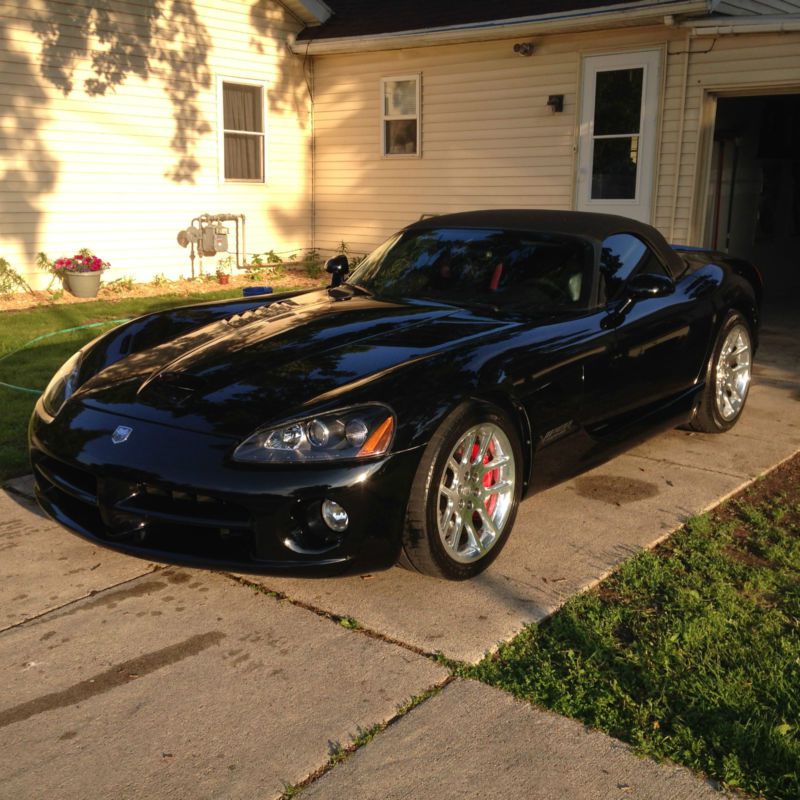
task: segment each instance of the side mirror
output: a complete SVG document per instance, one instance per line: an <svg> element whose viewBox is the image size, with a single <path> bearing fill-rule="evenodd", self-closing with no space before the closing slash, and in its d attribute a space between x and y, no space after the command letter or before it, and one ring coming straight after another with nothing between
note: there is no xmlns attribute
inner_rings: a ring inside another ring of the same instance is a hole
<svg viewBox="0 0 800 800"><path fill-rule="evenodd" d="M626 283L622 292L609 307L609 314L603 321L602 326L608 328L615 327L621 323L636 301L641 300L667 296L675 292L675 286L672 279L662 274L651 274L643 273L633 277Z"/></svg>
<svg viewBox="0 0 800 800"><path fill-rule="evenodd" d="M327 260L325 266L326 271L331 274L331 279L330 288L338 287L349 273L349 262L346 255L342 254L333 257Z"/></svg>
<svg viewBox="0 0 800 800"><path fill-rule="evenodd" d="M636 300L666 296L673 293L675 289L673 281L665 275L644 273L635 276L626 284L624 292L627 297L631 300Z"/></svg>

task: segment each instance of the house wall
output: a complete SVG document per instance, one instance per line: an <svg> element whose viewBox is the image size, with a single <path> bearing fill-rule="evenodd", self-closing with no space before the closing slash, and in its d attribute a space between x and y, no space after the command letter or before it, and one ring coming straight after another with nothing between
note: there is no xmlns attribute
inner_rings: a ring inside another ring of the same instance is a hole
<svg viewBox="0 0 800 800"><path fill-rule="evenodd" d="M285 39L303 25L275 0L244 3L233 0L111 0L103 5L84 0L11 0L0 5L0 255L37 285L46 285L47 276L35 273L35 255L41 250L54 259L86 246L113 265L108 280L128 274L141 281L161 272L173 277L190 274L189 254L176 243L176 233L200 213L244 213L247 217L247 245L250 252L297 250L310 245L310 105L302 58L290 54ZM267 82L267 185L219 182L217 76ZM108 6L108 14L90 7ZM213 269L213 259L206 259L206 268Z"/></svg>
<svg viewBox="0 0 800 800"><path fill-rule="evenodd" d="M698 236L691 228L699 150L704 90L723 80L744 87L780 80L800 82L800 34L723 37L690 39L688 29L663 26L610 32L532 37L536 52L526 59L513 53L513 40L346 55L317 56L315 62L315 245L321 249L334 248L344 239L352 252L366 252L393 231L425 214L484 208L518 207L567 209L574 207L581 59L584 55L661 47L665 53L652 221L674 242L687 242ZM381 157L380 77L422 73L422 158ZM545 103L549 94L565 95L564 111L555 115ZM679 179L676 193L675 179L677 159Z"/></svg>
<svg viewBox="0 0 800 800"><path fill-rule="evenodd" d="M687 79L686 122L675 223L676 240L702 245L705 202L710 169L711 144L713 133L716 96L770 94L785 92L800 93L800 32L776 34L754 34L718 37L699 37L693 40ZM669 161L665 155L661 162ZM674 173L674 158L671 164Z"/></svg>

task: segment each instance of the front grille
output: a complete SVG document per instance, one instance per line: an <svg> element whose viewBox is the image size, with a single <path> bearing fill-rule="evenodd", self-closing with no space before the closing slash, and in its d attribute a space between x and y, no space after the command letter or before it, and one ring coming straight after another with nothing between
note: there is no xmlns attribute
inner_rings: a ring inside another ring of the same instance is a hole
<svg viewBox="0 0 800 800"><path fill-rule="evenodd" d="M130 498L117 503L116 507L121 510L167 521L185 521L205 527L236 529L248 528L250 524L250 514L246 509L207 494L199 493L192 490L167 487L149 483L137 485L136 491Z"/></svg>
<svg viewBox="0 0 800 800"><path fill-rule="evenodd" d="M50 484L55 486L63 492L87 503L95 503L97 495L97 480L91 473L45 456L39 456L33 460L34 472Z"/></svg>
<svg viewBox="0 0 800 800"><path fill-rule="evenodd" d="M190 489L148 482L96 476L88 470L36 453L33 459L34 473L39 490L58 512L86 532L103 540L123 543L151 551L225 560L252 560L254 548L253 522L249 510L230 501Z"/></svg>

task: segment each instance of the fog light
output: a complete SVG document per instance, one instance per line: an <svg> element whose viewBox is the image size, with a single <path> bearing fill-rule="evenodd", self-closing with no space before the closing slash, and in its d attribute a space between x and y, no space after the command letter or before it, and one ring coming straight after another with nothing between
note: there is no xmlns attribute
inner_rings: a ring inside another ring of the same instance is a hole
<svg viewBox="0 0 800 800"><path fill-rule="evenodd" d="M349 524L349 516L343 507L334 501L326 499L321 506L321 514L324 522L330 529L338 533L344 532L347 528Z"/></svg>

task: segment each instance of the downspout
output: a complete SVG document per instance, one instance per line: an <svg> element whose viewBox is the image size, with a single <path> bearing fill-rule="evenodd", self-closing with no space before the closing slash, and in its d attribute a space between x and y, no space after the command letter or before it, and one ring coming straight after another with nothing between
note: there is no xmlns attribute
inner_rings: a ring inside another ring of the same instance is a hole
<svg viewBox="0 0 800 800"><path fill-rule="evenodd" d="M669 241L674 243L675 225L677 210L681 167L685 121L685 113L688 90L688 74L691 40L691 32L687 32L686 43L684 51L683 76L682 83L677 146L671 214Z"/></svg>
<svg viewBox="0 0 800 800"><path fill-rule="evenodd" d="M310 129L311 145L310 150L311 166L310 189L311 196L310 199L310 237L311 239L310 246L312 250L316 250L316 147L314 103L315 79L314 58L312 55L310 65L310 82L311 90L309 93L309 105Z"/></svg>

